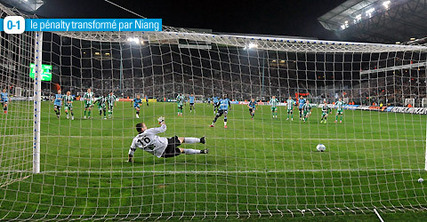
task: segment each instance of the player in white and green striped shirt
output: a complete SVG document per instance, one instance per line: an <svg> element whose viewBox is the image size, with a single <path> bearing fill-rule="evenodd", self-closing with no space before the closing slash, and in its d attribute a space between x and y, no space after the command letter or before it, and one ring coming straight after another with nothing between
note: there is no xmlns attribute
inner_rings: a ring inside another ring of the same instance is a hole
<svg viewBox="0 0 427 222"><path fill-rule="evenodd" d="M289 117L291 117L291 121L293 121L293 107L296 103L292 98L290 95L288 99L286 102L287 104L286 103L287 107L287 119L285 120L289 120Z"/></svg>
<svg viewBox="0 0 427 222"><path fill-rule="evenodd" d="M73 103L74 99L70 91L67 91L66 95L64 95L62 99L64 103L64 109L67 116L67 119L69 119L69 114L71 114L71 119L74 120L73 107Z"/></svg>
<svg viewBox="0 0 427 222"><path fill-rule="evenodd" d="M271 108L272 114L272 118L277 118L277 106L279 102L277 98L274 96L273 95L270 101Z"/></svg>
<svg viewBox="0 0 427 222"><path fill-rule="evenodd" d="M89 118L90 120L91 116L91 110L93 106L94 96L94 95L90 88L88 88L86 93L85 93L83 97L84 103L84 119ZM88 110L88 117L86 117L86 113Z"/></svg>
<svg viewBox="0 0 427 222"><path fill-rule="evenodd" d="M111 93L107 96L108 110L108 118L111 118L117 97L112 93L114 92L109 92Z"/></svg>
<svg viewBox="0 0 427 222"><path fill-rule="evenodd" d="M337 110L336 114L335 123L337 123L338 119L339 116L340 118L340 123L342 123L343 117L344 107L345 103L343 102L341 98L340 97L338 102L336 102Z"/></svg>
<svg viewBox="0 0 427 222"><path fill-rule="evenodd" d="M303 113L303 122L305 123L311 115L311 112L312 106L309 102L309 100L306 100L306 101L302 107Z"/></svg>

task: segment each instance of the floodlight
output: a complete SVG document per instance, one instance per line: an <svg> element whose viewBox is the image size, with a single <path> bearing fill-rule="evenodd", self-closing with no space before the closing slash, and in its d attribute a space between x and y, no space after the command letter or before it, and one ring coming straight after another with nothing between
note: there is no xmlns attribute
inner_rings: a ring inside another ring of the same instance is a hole
<svg viewBox="0 0 427 222"><path fill-rule="evenodd" d="M387 9L389 9L389 7L391 3L391 1L385 1L384 3L383 1L383 6Z"/></svg>
<svg viewBox="0 0 427 222"><path fill-rule="evenodd" d="M249 43L248 47L249 49L256 48L259 46L255 43Z"/></svg>

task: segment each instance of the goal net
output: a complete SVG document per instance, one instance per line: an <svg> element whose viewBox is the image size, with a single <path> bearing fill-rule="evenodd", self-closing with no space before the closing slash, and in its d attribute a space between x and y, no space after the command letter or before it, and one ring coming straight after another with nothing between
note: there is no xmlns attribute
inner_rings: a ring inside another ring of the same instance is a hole
<svg viewBox="0 0 427 222"><path fill-rule="evenodd" d="M289 217L363 213L424 210L427 204L425 185L416 181L426 177L426 108L421 107L426 96L426 80L427 47L419 46L337 42L275 37L199 33L165 26L164 31L139 33L81 32L42 33L42 55L40 71L53 74L50 80L41 82L40 173L33 173L34 107L34 80L30 76L30 65L36 61L36 34L8 35L1 33L0 60L0 86L9 92L8 114L0 114L0 219L83 220L204 219L216 219L268 216ZM137 134L134 126L142 121L150 128L159 126L156 118L165 116L167 128L161 137L206 137L206 144L181 144L180 149L209 149L209 154L181 155L170 158L158 158L141 149L135 150L133 163L127 162L130 145ZM224 96L231 100L225 129L224 111L213 127L209 127L220 111L214 109L213 101ZM116 96L116 100L103 106L100 98L112 93ZM182 115L178 115L179 93L185 96ZM85 99L89 88L94 95L92 107ZM251 99L257 102L254 113L249 112ZM323 153L316 150L318 143L327 147ZM194 108L190 110L191 94L195 95ZM273 95L279 101L274 109ZM135 97L141 97L141 102L134 103Z"/></svg>

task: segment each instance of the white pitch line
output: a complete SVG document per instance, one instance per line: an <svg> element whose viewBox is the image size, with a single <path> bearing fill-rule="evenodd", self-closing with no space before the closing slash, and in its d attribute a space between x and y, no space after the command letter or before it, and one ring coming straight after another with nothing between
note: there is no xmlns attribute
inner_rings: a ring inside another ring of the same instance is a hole
<svg viewBox="0 0 427 222"><path fill-rule="evenodd" d="M209 139L218 140L230 139L241 140L274 140L281 141L304 140L309 140L332 141L400 141L404 142L409 141L423 142L426 140L422 139L375 139L353 138L307 138L295 137L275 138L253 137L237 137L233 138L223 137L207 137L208 141ZM56 135L43 135L40 137L45 138L98 138L109 139L107 138L116 139L132 139L135 137L131 136L82 136L84 135L78 136Z"/></svg>
<svg viewBox="0 0 427 222"><path fill-rule="evenodd" d="M392 169L310 169L282 170L271 170L267 171L257 170L228 171L219 170L207 171L150 171L146 170L134 171L120 171L122 170L104 171L106 170L98 171L94 170L94 171L89 170L85 171L78 171L63 170L65 171L53 170L41 171L40 174L120 174L131 174L135 173L148 174L245 174L258 173L262 174L275 173L293 173L316 172L384 172L415 171L421 171L424 169L412 169L406 168L400 169L396 169L390 168ZM33 173L29 170L12 170L10 171L0 171L0 173Z"/></svg>
<svg viewBox="0 0 427 222"><path fill-rule="evenodd" d="M408 141L423 142L427 142L427 137L424 139L392 139L394 138L388 139L376 139L354 138L307 138L295 137L275 138L253 137L238 137L234 138L222 137L209 137L206 139L214 139L221 140L225 139L246 140L273 140L282 141L303 140L301 139L308 140L333 141L399 141L404 142ZM93 136L87 136L81 135L77 136L59 135L43 135L40 137L45 138L98 138L109 139L107 138L116 139L133 139L133 136L101 136L97 135ZM4 135L4 137L32 137L33 135L18 134L20 135Z"/></svg>
<svg viewBox="0 0 427 222"><path fill-rule="evenodd" d="M379 218L380 222L384 222L383 218L381 216L375 208L373 209L377 217Z"/></svg>

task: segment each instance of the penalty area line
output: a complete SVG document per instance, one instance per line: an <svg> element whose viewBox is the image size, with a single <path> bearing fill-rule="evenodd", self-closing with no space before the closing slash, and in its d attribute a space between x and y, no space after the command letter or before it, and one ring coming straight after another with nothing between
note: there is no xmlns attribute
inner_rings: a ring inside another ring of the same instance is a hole
<svg viewBox="0 0 427 222"><path fill-rule="evenodd" d="M221 140L227 139L242 140L258 140L279 141L283 141L300 140L304 139L305 140L309 140L332 141L398 141L405 142L410 141L423 142L426 140L422 139L392 139L394 138L386 139L376 139L354 138L305 138L297 137L299 138L293 137L278 138L258 137L237 137L233 138L225 137L209 137L206 139ZM59 138L57 137L66 138L100 138L109 139L107 138L116 139L132 139L135 137L131 136L77 136L55 135L47 135L43 136L43 135L40 137L45 138Z"/></svg>
<svg viewBox="0 0 427 222"><path fill-rule="evenodd" d="M140 174L250 174L255 173L259 174L278 173L301 173L308 172L306 173L317 172L390 172L409 171L407 172L416 171L423 171L423 169L412 169L406 168L400 169L396 169L390 168L392 169L315 169L309 170L311 169L281 170L271 170L267 171L257 170L228 171L223 170L203 171L157 171L139 170L135 171L115 170L109 171L103 170L99 171L95 170L81 170L83 171L75 170L63 170L65 171L57 170L53 170L41 171L40 174L135 174L133 173ZM24 172L28 173L33 171L15 170L17 171L0 171L0 173L20 173Z"/></svg>

